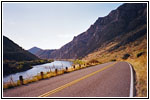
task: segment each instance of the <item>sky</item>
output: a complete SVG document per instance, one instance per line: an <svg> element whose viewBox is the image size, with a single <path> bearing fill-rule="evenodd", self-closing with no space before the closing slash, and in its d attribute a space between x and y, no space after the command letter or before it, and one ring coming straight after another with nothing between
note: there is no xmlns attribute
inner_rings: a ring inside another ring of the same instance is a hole
<svg viewBox="0 0 150 100"><path fill-rule="evenodd" d="M3 3L3 11L2 16L3 14L2 27L3 27L2 31L3 35L7 37L16 43L23 48L27 50L35 46L44 49L58 49L62 47L64 45L72 40L74 36L76 36L87 30L98 18L99 17L103 17L109 14L111 10L113 10L123 4L121 3L63 3L51 3L53 2L45 3L37 3L33 2L35 3Z"/></svg>

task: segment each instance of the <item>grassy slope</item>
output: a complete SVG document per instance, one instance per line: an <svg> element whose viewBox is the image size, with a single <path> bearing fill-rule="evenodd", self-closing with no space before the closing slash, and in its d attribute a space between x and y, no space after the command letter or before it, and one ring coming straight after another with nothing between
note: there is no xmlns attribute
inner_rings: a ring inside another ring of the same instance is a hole
<svg viewBox="0 0 150 100"><path fill-rule="evenodd" d="M108 50L112 47L118 43L111 43L102 48L101 48L98 50L90 54L84 58L82 59L87 62L92 59L96 59L102 63L109 62L114 60L121 61L126 61L132 64L134 69L136 73L136 96L139 97L143 97L147 96L147 40L145 35L144 37L142 37L135 41L124 46L122 46L115 50L110 52ZM125 55L123 54L128 54L126 53L130 54L130 57L127 59L125 60L121 58ZM138 54L142 52L145 52L139 57L137 57Z"/></svg>

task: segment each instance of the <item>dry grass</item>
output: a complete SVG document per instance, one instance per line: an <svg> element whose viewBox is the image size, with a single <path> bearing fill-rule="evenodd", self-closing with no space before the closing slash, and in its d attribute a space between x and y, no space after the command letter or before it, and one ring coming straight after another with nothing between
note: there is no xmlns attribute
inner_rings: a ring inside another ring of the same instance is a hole
<svg viewBox="0 0 150 100"><path fill-rule="evenodd" d="M30 78L28 78L24 79L23 83L26 84L27 84L38 81L44 79L45 79L59 75L63 74L64 72L64 68L63 70L59 70L56 74L56 72L47 72L43 73L43 79L40 73L37 74L37 75ZM3 89L13 88L14 87L22 85L20 84L22 83L18 80L17 82L13 82L11 81L3 84Z"/></svg>

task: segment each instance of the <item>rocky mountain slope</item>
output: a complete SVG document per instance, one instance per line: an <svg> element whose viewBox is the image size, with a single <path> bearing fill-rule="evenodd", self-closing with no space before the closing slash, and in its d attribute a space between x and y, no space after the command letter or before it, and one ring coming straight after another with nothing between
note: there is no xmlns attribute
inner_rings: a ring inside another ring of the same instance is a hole
<svg viewBox="0 0 150 100"><path fill-rule="evenodd" d="M50 58L70 59L82 58L91 53L98 50L100 48L102 48L111 43L115 43L114 44L108 51L112 51L118 48L122 45L125 45L138 39L146 35L147 31L147 4L141 3L128 3L122 5L115 10L111 11L107 16L103 17L99 17L94 24L90 26L90 28L86 31L75 37L74 38L73 40L65 45L59 49L55 51L51 52L50 56L47 57Z"/></svg>

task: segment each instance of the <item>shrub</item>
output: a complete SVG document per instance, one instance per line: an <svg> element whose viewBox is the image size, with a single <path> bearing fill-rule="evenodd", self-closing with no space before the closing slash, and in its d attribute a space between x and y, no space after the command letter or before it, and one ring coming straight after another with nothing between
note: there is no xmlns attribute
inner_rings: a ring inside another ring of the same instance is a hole
<svg viewBox="0 0 150 100"><path fill-rule="evenodd" d="M109 60L112 61L116 61L116 59L111 59L113 60Z"/></svg>
<svg viewBox="0 0 150 100"><path fill-rule="evenodd" d="M125 55L121 58L124 59L129 59L127 58L131 55L127 53L128 54L123 54Z"/></svg>
<svg viewBox="0 0 150 100"><path fill-rule="evenodd" d="M79 65L85 64L85 62L81 60L77 59L72 62L75 64L81 64Z"/></svg>
<svg viewBox="0 0 150 100"><path fill-rule="evenodd" d="M93 59L88 62L89 63L100 63L98 60L94 59Z"/></svg>
<svg viewBox="0 0 150 100"><path fill-rule="evenodd" d="M141 52L137 54L137 58L143 55L145 52Z"/></svg>

